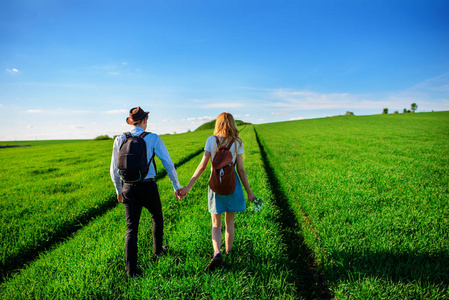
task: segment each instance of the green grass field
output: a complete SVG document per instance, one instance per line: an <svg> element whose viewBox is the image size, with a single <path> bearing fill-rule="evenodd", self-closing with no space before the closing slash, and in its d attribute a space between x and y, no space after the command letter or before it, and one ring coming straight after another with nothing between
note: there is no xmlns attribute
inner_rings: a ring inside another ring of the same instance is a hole
<svg viewBox="0 0 449 300"><path fill-rule="evenodd" d="M245 148L245 166L253 191L266 202L266 208L256 213L250 209L237 215L234 253L225 259L224 267L211 274L204 271L212 253L210 215L207 210L207 171L183 201L174 200L172 187L159 160L158 165L158 183L163 204L165 224L164 236L171 252L156 264L152 260L151 218L148 212L142 214L139 236L139 258L143 277L129 282L125 275L124 254L125 219L123 206L117 203L109 172L112 141L37 141L26 147L0 149L0 160L13 162L0 166L1 250L1 275L0 298L5 299L96 299L230 299L311 299L331 297L337 299L449 299L449 112L431 113L325 118L242 127L241 134ZM200 161L206 138L213 132L207 130L162 137L176 165L181 184L186 184Z"/></svg>
<svg viewBox="0 0 449 300"><path fill-rule="evenodd" d="M257 132L270 164L274 170L273 176L278 180L289 205L300 222L307 244L314 252L317 264L325 275L329 288L337 298L353 297L359 299L380 298L386 299L423 298L443 299L448 297L449 263L449 113L406 115L391 115L331 118L256 126Z"/></svg>
<svg viewBox="0 0 449 300"><path fill-rule="evenodd" d="M112 150L112 140L107 141L65 141L31 142L29 147L9 148L1 149L0 155L2 162L10 161L14 163L0 165L0 197L1 221L0 238L1 251L0 269L2 276L12 269L37 255L41 251L70 235L92 219L104 213L116 205L115 191L111 187L111 180L108 172ZM194 135L188 134L174 136L164 136L164 142L171 150L171 157L175 164L179 164L202 151L201 142L206 139L208 133L200 132ZM157 160L159 174L165 174L161 161ZM173 145L179 144L179 139L185 139L181 147Z"/></svg>

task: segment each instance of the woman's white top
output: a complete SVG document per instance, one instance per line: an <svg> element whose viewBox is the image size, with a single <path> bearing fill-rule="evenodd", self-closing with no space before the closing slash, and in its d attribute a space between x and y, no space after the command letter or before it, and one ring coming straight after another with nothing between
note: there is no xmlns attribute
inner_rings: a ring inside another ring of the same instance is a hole
<svg viewBox="0 0 449 300"><path fill-rule="evenodd" d="M243 144L235 140L231 146L229 150L230 150L233 156L233 162L235 165L236 159L238 154L243 154L244 152ZM204 150L210 152L211 154L211 160L213 160L215 151L216 151L217 145L215 136L211 136L207 139L206 144ZM221 138L219 135L219 137L221 143Z"/></svg>

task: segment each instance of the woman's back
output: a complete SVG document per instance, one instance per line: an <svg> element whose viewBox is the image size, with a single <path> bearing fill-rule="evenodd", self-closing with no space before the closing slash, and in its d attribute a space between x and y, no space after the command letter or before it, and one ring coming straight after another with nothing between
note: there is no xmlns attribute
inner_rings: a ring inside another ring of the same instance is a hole
<svg viewBox="0 0 449 300"><path fill-rule="evenodd" d="M240 139L239 138L240 141L236 140L231 144L230 150L233 156L233 162L235 165L236 159L238 154L243 154L244 152L243 144L242 143ZM213 161L214 155L218 147L215 136L211 136L207 139L206 144L204 150L210 152L211 154L211 158ZM218 139L219 137L220 145L223 140L223 138L219 136ZM226 146L228 145L223 145Z"/></svg>

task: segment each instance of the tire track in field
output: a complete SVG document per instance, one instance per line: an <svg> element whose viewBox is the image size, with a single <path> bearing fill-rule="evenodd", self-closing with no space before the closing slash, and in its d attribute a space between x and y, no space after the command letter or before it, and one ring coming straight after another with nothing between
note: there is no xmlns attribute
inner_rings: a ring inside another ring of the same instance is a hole
<svg viewBox="0 0 449 300"><path fill-rule="evenodd" d="M254 126L255 137L260 150L265 170L266 170L269 180L271 192L274 196L274 203L279 209L280 214L275 221L280 224L284 243L287 247L288 256L292 264L291 268L296 276L295 281L295 285L299 294L307 299L330 299L331 295L329 288L325 285L321 274L318 273L314 257L313 251L306 246L298 221L288 202L288 196L283 192L278 179L276 177L274 169L270 163L265 150L260 140L255 127ZM306 223L310 226L310 221L305 212L301 211L302 217Z"/></svg>
<svg viewBox="0 0 449 300"><path fill-rule="evenodd" d="M42 252L46 251L56 246L69 238L84 226L94 219L103 215L110 210L117 206L117 201L115 196L108 199L103 203L89 210L85 213L65 224L50 237L44 241L39 242L39 246L32 248L23 250L18 254L9 257L7 262L0 267L0 283L4 282L8 276L32 261Z"/></svg>
<svg viewBox="0 0 449 300"><path fill-rule="evenodd" d="M16 255L9 257L7 262L0 266L0 284L4 282L7 278L10 275L22 268L27 264L31 262L38 257L40 253L55 247L62 242L68 239L78 231L95 219L100 218L109 211L115 208L118 204L115 194L101 204L96 206L85 213L67 223L54 233L54 235L46 240L41 242L38 247L27 249ZM204 151L202 148L186 156L174 164L176 168L180 167ZM158 180L165 178L167 174L166 170L158 172L155 178Z"/></svg>

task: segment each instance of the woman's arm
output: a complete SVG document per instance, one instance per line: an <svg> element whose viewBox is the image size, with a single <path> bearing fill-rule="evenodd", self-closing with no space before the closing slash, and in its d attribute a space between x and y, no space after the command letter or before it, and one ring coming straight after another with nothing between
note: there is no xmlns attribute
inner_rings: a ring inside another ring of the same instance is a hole
<svg viewBox="0 0 449 300"><path fill-rule="evenodd" d="M184 196L189 192L195 183L206 169L208 164L208 162L211 156L211 154L209 151L205 151L202 159L195 172L189 182L187 186L182 188L181 190Z"/></svg>
<svg viewBox="0 0 449 300"><path fill-rule="evenodd" d="M248 198L249 201L253 201L253 200L255 197L250 187L247 177L246 172L243 165L243 161L242 154L238 154L237 157L236 161L237 167L237 171L239 175L241 181L246 191Z"/></svg>

